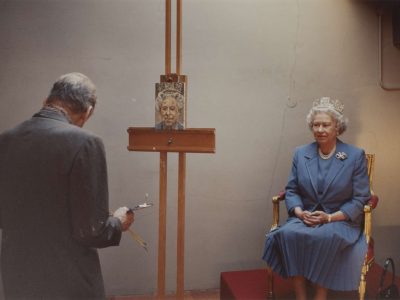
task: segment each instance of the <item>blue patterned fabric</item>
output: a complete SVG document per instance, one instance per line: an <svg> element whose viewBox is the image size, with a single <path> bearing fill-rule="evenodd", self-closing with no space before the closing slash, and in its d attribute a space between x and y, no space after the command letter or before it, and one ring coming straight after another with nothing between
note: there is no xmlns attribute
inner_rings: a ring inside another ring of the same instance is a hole
<svg viewBox="0 0 400 300"><path fill-rule="evenodd" d="M343 291L356 290L359 285L362 263L367 250L367 244L361 230L361 225L363 214L363 207L370 197L370 192L366 158L363 150L337 140L336 153L341 152L346 154L345 158L336 155L331 158L331 162L324 167L330 168L326 171L322 165L322 171L319 161L318 148L316 143L305 145L297 148L294 154L292 168L286 188L286 205L289 217L285 224L267 235L263 258L274 271L284 277L303 276L311 281L329 289ZM347 220L324 224L314 227L307 226L292 213L296 206L309 211L322 210L328 213L333 213L340 210L347 216ZM325 173L322 191L318 192L318 177L320 171Z"/></svg>

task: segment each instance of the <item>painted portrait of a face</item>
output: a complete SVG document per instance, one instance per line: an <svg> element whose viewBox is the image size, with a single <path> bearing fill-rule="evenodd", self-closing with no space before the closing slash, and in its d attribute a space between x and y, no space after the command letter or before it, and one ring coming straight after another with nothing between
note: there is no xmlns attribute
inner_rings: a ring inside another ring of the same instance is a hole
<svg viewBox="0 0 400 300"><path fill-rule="evenodd" d="M179 90L173 89L169 85L169 89L162 90L157 93L155 107L156 119L155 128L158 130L179 130L184 129L184 98Z"/></svg>
<svg viewBox="0 0 400 300"><path fill-rule="evenodd" d="M179 113L180 115L178 104L176 99L172 97L166 97L161 103L160 110L160 114L164 123L166 127L172 127L179 123Z"/></svg>

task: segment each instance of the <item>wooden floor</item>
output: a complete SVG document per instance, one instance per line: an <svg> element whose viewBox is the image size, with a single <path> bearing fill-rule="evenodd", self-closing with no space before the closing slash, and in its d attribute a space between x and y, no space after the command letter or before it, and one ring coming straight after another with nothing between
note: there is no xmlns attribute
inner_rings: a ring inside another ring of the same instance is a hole
<svg viewBox="0 0 400 300"><path fill-rule="evenodd" d="M220 298L219 289L212 289L210 290L202 290L190 291L186 291L184 296L184 300L219 300ZM155 296L147 295L133 295L131 296L117 296L107 298L110 300L151 300L160 299ZM175 300L177 296L173 295L168 295L162 299L169 300Z"/></svg>

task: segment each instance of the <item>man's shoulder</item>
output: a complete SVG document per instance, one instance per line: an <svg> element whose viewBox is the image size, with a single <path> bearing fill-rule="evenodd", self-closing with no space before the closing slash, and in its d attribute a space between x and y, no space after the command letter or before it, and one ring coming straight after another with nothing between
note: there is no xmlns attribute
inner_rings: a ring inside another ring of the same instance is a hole
<svg viewBox="0 0 400 300"><path fill-rule="evenodd" d="M66 130L69 134L73 134L77 136L78 137L90 139L100 139L100 137L94 133L89 130L76 126L77 125L67 124L70 126L66 127L65 128L65 132Z"/></svg>
<svg viewBox="0 0 400 300"><path fill-rule="evenodd" d="M22 136L26 139L28 139L63 145L76 145L73 147L79 147L85 143L92 144L103 144L101 137L94 133L84 128L79 127L75 125L57 120L51 119L47 119L31 118L15 126L0 133L0 142L5 142L18 139Z"/></svg>
<svg viewBox="0 0 400 300"><path fill-rule="evenodd" d="M12 139L13 139L19 135L24 131L24 128L28 127L30 122L29 118L28 120L23 121L16 125L15 125L12 127L7 128L1 132L0 133L0 142L5 141Z"/></svg>
<svg viewBox="0 0 400 300"><path fill-rule="evenodd" d="M102 138L96 134L90 131L71 124L69 124L69 126L64 127L62 131L62 133L65 137L67 139L71 141L75 141L84 144L86 143L90 145L97 144L103 144Z"/></svg>
<svg viewBox="0 0 400 300"><path fill-rule="evenodd" d="M38 125L37 126L41 127L43 133L36 136L35 139L41 139L46 140L50 142L59 143L62 145L68 145L74 148L87 144L91 145L96 144L103 144L102 140L99 136L92 132L84 128L82 128L73 124L59 121L52 119L47 119L46 124Z"/></svg>

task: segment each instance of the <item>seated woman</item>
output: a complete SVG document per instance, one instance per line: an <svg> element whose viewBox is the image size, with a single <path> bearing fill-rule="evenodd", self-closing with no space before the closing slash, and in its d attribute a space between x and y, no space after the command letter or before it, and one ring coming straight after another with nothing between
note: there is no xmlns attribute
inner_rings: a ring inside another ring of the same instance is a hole
<svg viewBox="0 0 400 300"><path fill-rule="evenodd" d="M324 97L315 101L307 117L307 122L316 142L296 148L293 159L291 172L288 179L285 202L289 216L285 224L267 235L263 258L274 272L286 278L292 277L297 300L307 299L306 290L306 281L313 283L315 287L314 299L326 299L328 289L342 291L357 290L360 280L361 268L367 249L367 244L361 229L363 214L363 207L370 197L370 191L366 160L364 150L342 142L337 137L346 130L347 120L343 114L344 105L337 100Z"/></svg>

